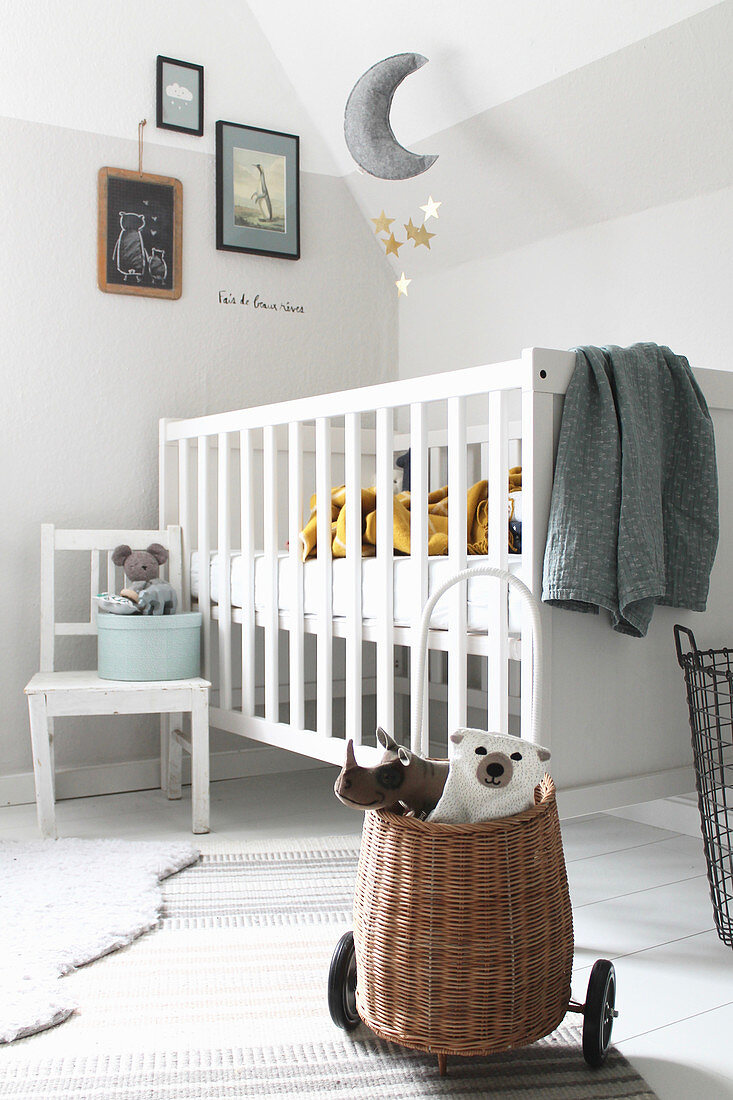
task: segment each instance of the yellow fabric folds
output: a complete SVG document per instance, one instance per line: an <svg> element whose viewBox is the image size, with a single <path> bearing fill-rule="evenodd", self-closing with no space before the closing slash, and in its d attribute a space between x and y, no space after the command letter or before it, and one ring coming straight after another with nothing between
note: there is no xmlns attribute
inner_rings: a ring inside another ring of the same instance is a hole
<svg viewBox="0 0 733 1100"><path fill-rule="evenodd" d="M471 555L485 555L488 548L488 487L486 479L473 484L467 493L466 510L467 521L466 534L467 553ZM448 488L444 487L430 493L428 497L428 555L433 556L447 555L448 551ZM347 510L345 486L339 486L331 490L331 545L333 558L346 558L346 522ZM376 488L361 489L361 506L362 556L368 557L376 555L377 503ZM410 492L400 492L393 496L393 545L395 552L410 555ZM300 534L302 557L303 562L316 555L317 535L316 494L310 500L311 514L308 522ZM521 490L521 467L514 467L509 472L509 492Z"/></svg>

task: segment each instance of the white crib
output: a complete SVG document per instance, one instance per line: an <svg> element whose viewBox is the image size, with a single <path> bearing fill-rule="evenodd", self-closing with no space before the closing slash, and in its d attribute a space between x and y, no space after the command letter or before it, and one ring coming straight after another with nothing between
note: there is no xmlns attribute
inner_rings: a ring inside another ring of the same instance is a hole
<svg viewBox="0 0 733 1100"><path fill-rule="evenodd" d="M181 524L184 550L183 602L197 604L203 615L203 676L213 681L211 726L326 762L342 764L345 735L362 745L360 760L376 759L375 723L407 741L417 698L411 648L417 646L422 606L446 575L480 561L513 571L539 596L556 442L565 391L575 363L572 353L533 348L516 360L247 409L160 423L160 525ZM705 627L692 614L659 607L646 640L616 636L605 619L542 607L546 676L545 727L563 814L581 813L682 792L693 787L683 693L674 656L671 624L696 620L696 633L724 643L733 605L724 576L732 525L725 493L725 476L733 458L733 374L696 370L715 420L721 478L721 540ZM445 754L448 730L471 721L501 732L529 732L532 671L529 622L508 598L506 583L483 577L451 591L431 621L429 704L419 751ZM427 558L428 490L448 483L449 500L466 502L467 486L482 477L489 481L489 556L466 558L466 507L449 509L449 557ZM361 558L361 510L347 508L347 557L334 561L331 555L331 486L345 484L347 501L371 484L377 487L377 557ZM411 555L394 554L392 512L394 454L411 449ZM522 554L508 554L507 489L509 467L522 465ZM313 491L317 494L318 558L302 563L299 538Z"/></svg>

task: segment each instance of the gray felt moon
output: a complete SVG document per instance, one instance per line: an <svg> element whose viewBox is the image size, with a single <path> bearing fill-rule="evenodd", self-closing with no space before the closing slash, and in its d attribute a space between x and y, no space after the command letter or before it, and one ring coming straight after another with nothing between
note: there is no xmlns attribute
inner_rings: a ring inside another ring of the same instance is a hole
<svg viewBox="0 0 733 1100"><path fill-rule="evenodd" d="M390 123L390 110L395 91L404 78L424 65L428 59L420 54L402 53L378 62L362 75L352 90L345 107L344 128L346 144L354 160L368 173L378 178L392 180L408 179L425 172L437 159L437 155L421 155L410 152L397 142Z"/></svg>

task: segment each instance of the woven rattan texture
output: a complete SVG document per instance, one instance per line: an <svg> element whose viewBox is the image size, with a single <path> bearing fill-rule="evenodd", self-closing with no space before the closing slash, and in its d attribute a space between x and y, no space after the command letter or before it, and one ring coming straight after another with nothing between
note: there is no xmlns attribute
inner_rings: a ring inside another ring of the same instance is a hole
<svg viewBox="0 0 733 1100"><path fill-rule="evenodd" d="M530 1043L554 1030L565 1015L569 1003L573 953L572 915L554 785L547 775L537 790L535 807L517 815L473 825L428 823L379 811L366 813L355 894L354 931L358 973L357 1006L362 1019L380 1036L415 1049L448 1054L486 1054Z"/></svg>

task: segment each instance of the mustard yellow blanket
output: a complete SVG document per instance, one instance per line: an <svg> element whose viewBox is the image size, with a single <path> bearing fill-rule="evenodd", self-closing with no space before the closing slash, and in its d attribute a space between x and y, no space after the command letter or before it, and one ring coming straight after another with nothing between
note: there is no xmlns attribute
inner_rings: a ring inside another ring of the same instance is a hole
<svg viewBox="0 0 733 1100"><path fill-rule="evenodd" d="M477 482L468 490L466 507L467 517L466 537L468 555L486 555L488 547L488 487L486 479ZM433 556L446 555L448 551L448 488L443 487L428 494L428 555ZM346 519L347 509L345 485L331 489L331 544L333 558L346 558ZM376 556L377 493L375 487L361 489L362 557ZM393 548L399 553L410 555L410 491L395 494L393 500ZM308 522L300 535L303 562L316 555L317 537L316 495L310 500L311 514ZM521 467L513 467L509 473L509 493L521 490ZM509 499L509 520L513 513L513 499ZM510 551L514 549L511 534L508 534Z"/></svg>

